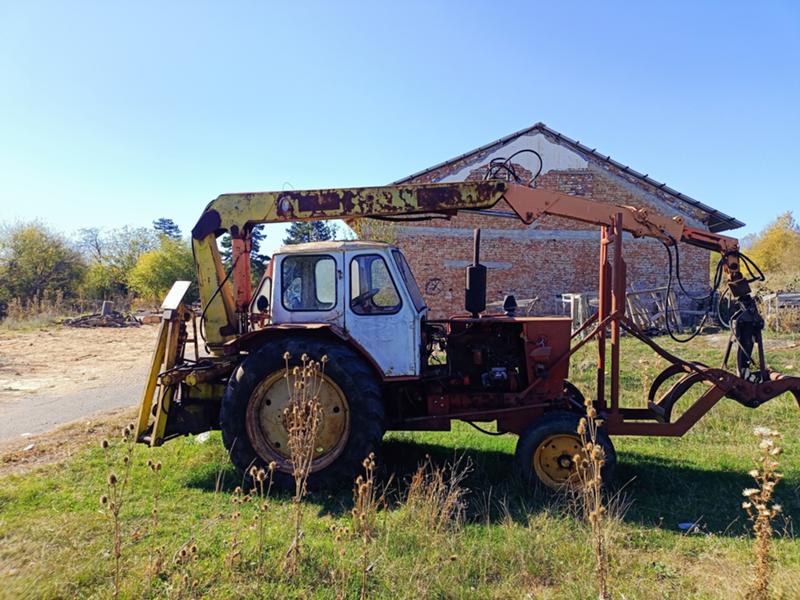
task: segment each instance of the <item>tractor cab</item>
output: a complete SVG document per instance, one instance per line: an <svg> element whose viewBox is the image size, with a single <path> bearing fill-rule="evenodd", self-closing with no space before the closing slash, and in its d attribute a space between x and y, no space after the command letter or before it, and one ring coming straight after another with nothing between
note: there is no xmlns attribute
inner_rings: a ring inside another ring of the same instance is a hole
<svg viewBox="0 0 800 600"><path fill-rule="evenodd" d="M421 322L427 311L423 298L406 260L399 248L384 243L363 241L327 241L284 246L274 255L267 272L257 288L251 307L253 315L266 314L270 325L295 324L327 324L343 331L369 354L386 377L419 376L421 368Z"/></svg>

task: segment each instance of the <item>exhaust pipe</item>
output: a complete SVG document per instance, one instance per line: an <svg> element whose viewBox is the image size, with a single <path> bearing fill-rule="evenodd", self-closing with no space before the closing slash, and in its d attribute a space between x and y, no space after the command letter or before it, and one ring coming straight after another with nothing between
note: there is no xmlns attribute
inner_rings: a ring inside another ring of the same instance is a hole
<svg viewBox="0 0 800 600"><path fill-rule="evenodd" d="M474 229L474 247L473 264L466 268L465 301L465 305L466 311L470 313L473 318L478 318L481 312L485 310L486 306L487 270L485 266L480 263L480 229Z"/></svg>

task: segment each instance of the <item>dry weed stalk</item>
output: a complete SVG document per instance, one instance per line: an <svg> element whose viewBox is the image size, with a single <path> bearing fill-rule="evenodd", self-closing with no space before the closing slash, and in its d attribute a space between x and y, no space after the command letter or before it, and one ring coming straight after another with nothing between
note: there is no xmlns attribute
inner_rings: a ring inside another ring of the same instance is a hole
<svg viewBox="0 0 800 600"><path fill-rule="evenodd" d="M781 505L772 503L775 488L782 478L782 474L777 470L779 466L778 457L782 452L780 445L782 438L779 432L758 426L753 432L759 437L759 453L756 463L757 467L748 473L755 479L757 488L744 489L743 494L746 499L741 505L752 522L755 536L754 549L755 559L755 576L747 595L750 600L765 600L769 598L769 584L772 570L771 541L773 530L771 522L781 511Z"/></svg>
<svg viewBox="0 0 800 600"><path fill-rule="evenodd" d="M266 470L254 467L251 467L250 474L255 486L251 490L249 496L254 501L256 514L256 528L257 534L258 556L257 574L260 576L264 575L263 563L264 559L265 539L265 518L268 507L268 501L273 482L273 476L277 465L273 460Z"/></svg>
<svg viewBox="0 0 800 600"><path fill-rule="evenodd" d="M361 538L362 547L360 573L361 578L360 599L364 600L367 596L367 586L368 576L374 567L370 562L370 546L376 534L376 522L378 506L381 500L375 485L375 456L373 452L362 463L366 475L359 475L356 480L354 490L353 527L353 533Z"/></svg>
<svg viewBox="0 0 800 600"><path fill-rule="evenodd" d="M124 448L121 461L122 463L121 476L118 477L115 471L115 462L111 450L111 444L105 438L101 443L101 447L104 451L108 471L106 480L107 492L100 497L100 504L107 512L113 525L112 530L113 545L112 552L114 563L113 581L114 585L114 596L118 597L120 590L120 572L122 553L122 534L121 511L125 502L127 486L128 485L134 445L134 424L129 424L123 429L122 440Z"/></svg>
<svg viewBox="0 0 800 600"><path fill-rule="evenodd" d="M231 521L233 522L231 539L226 560L229 570L234 571L236 564L241 560L241 543L240 534L241 512L237 507L245 502L242 488L237 486L234 491L231 499L234 509L231 515Z"/></svg>
<svg viewBox="0 0 800 600"><path fill-rule="evenodd" d="M180 587L178 589L178 597L182 598L187 594L191 597L197 597L198 580L193 577L191 565L199 559L199 549L193 538L192 538L182 546L174 556L173 561L178 569Z"/></svg>
<svg viewBox="0 0 800 600"><path fill-rule="evenodd" d="M457 460L451 465L440 467L434 465L429 455L418 468L411 479L406 496L406 507L415 520L426 531L437 533L449 526L460 524L465 506L464 498L467 490L461 486L470 470L470 465Z"/></svg>
<svg viewBox="0 0 800 600"><path fill-rule="evenodd" d="M322 416L322 409L318 399L323 381L324 366L327 362L327 356L323 356L320 361L314 361L306 354L301 355L301 364L290 370L289 365L290 354L286 352L283 357L286 365L285 377L289 392L289 405L285 410L285 419L288 435L288 443L292 473L295 483L295 492L292 499L294 511L293 528L294 534L292 542L286 556L285 569L290 576L296 575L299 566L303 533L302 528L302 501L307 492L307 484L316 452L316 444L319 426Z"/></svg>
<svg viewBox="0 0 800 600"><path fill-rule="evenodd" d="M608 590L608 521L609 517L605 502L602 477L602 471L605 464L605 450L598 441L598 430L603 424L603 420L599 418L591 400L585 399L586 416L581 418L577 430L581 438L582 452L574 457L579 479L579 489L584 517L588 520L591 528L592 549L595 557L595 576L599 600L606 600L611 597Z"/></svg>
<svg viewBox="0 0 800 600"><path fill-rule="evenodd" d="M330 571L330 575L334 593L335 600L345 600L347 596L348 569L345 564L346 552L346 542L350 535L351 531L347 526L335 524L330 527L330 531L333 536L334 543L333 546L335 553L334 568Z"/></svg>
<svg viewBox="0 0 800 600"><path fill-rule="evenodd" d="M155 544L158 539L157 532L159 519L158 505L161 492L161 485L162 481L161 472L162 466L160 462L154 462L148 458L147 466L155 480L155 489L153 495L153 502L151 512L151 518L149 535L151 542L151 547L149 560L148 579L148 593L152 597L152 586L153 578L161 573L163 569L163 547Z"/></svg>

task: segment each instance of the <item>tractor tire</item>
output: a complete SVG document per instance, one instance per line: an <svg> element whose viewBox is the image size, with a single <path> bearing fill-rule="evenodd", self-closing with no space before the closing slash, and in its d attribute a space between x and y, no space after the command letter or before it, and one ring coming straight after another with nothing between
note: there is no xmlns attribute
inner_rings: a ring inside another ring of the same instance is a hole
<svg viewBox="0 0 800 600"><path fill-rule="evenodd" d="M538 418L519 436L515 454L515 466L522 479L537 489L554 491L574 488L577 484L577 478L573 455L583 452L581 439L577 431L581 416L573 412L561 411L552 411ZM613 478L616 462L616 453L610 438L604 428L599 428L597 435L597 442L605 451L605 463L601 474L605 485L609 485Z"/></svg>
<svg viewBox="0 0 800 600"><path fill-rule="evenodd" d="M316 362L327 356L319 398L322 410L315 458L307 482L309 489L335 488L339 486L351 486L365 458L378 450L384 431L384 411L380 385L372 367L356 350L342 342L301 334L271 340L249 354L231 376L222 401L220 418L223 442L233 464L247 477L252 467L267 469L270 463L275 462L271 485L283 490L295 490L283 411L288 404L289 386L284 376L286 369L284 353L290 353L289 368L300 365L303 353Z"/></svg>

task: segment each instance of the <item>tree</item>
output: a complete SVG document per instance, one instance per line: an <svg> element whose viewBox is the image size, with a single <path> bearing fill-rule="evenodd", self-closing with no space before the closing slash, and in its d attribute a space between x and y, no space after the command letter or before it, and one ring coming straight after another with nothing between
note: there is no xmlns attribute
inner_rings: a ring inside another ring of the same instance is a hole
<svg viewBox="0 0 800 600"><path fill-rule="evenodd" d="M180 239L182 234L178 225L170 218L160 218L153 221L153 227L158 234L174 239Z"/></svg>
<svg viewBox="0 0 800 600"><path fill-rule="evenodd" d="M195 277L194 261L191 247L186 241L163 235L160 241L159 247L141 254L128 277L128 283L131 290L144 299L155 302L161 301L176 280L186 280L193 281ZM189 301L197 300L197 290L194 284L187 295Z"/></svg>
<svg viewBox="0 0 800 600"><path fill-rule="evenodd" d="M106 298L128 293L128 276L144 253L159 247L159 237L154 231L146 228L135 228L127 226L105 232L97 228L80 229L78 243L89 263L83 286L83 294L97 298Z"/></svg>
<svg viewBox="0 0 800 600"><path fill-rule="evenodd" d="M34 221L5 227L0 231L0 306L17 297L24 301L34 297L42 298L46 294L55 295L58 291L66 297L74 296L85 267L80 253L61 235L51 231L42 223Z"/></svg>
<svg viewBox="0 0 800 600"><path fill-rule="evenodd" d="M287 232L287 236L283 241L284 244L294 244L330 240L336 236L337 231L336 227L325 221L302 221L292 223Z"/></svg>
<svg viewBox="0 0 800 600"><path fill-rule="evenodd" d="M800 285L800 227L793 217L792 212L785 212L763 229L760 233L755 236L745 254L754 260L767 275L767 284L772 288L795 288Z"/></svg>

